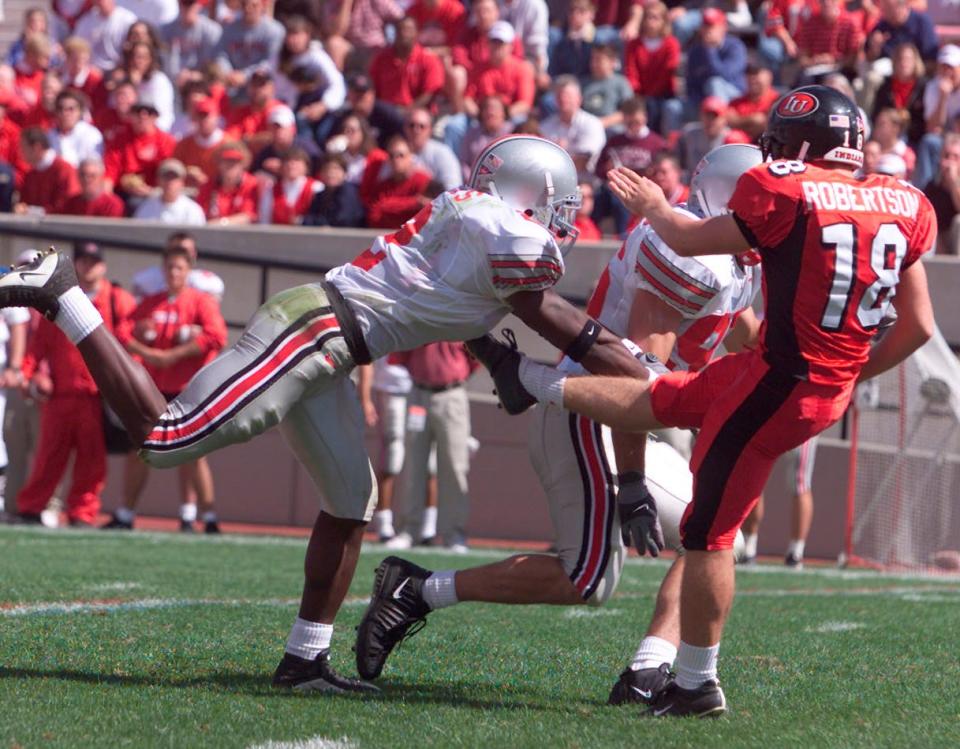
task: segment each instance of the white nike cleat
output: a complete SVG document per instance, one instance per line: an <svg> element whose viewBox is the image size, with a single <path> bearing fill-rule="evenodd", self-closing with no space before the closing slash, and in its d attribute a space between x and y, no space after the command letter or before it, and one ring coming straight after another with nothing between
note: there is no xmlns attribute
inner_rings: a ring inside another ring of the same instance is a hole
<svg viewBox="0 0 960 749"><path fill-rule="evenodd" d="M406 550L412 548L413 544L413 540L410 534L405 532L401 532L385 542L384 545L387 549L394 550Z"/></svg>
<svg viewBox="0 0 960 749"><path fill-rule="evenodd" d="M16 307L21 306L32 307L40 312L49 320L54 321L59 311L59 296L78 283L73 264L70 258L51 247L43 252L38 252L33 261L7 269L0 277L0 307Z"/></svg>

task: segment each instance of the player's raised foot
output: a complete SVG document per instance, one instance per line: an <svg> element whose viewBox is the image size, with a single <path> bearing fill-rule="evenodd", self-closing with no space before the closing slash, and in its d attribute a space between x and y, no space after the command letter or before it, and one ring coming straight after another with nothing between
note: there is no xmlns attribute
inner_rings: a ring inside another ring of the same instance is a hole
<svg viewBox="0 0 960 749"><path fill-rule="evenodd" d="M618 680L614 685L608 699L609 705L637 704L652 705L660 693L665 689L672 679L669 664L663 663L659 667L634 670L629 668L622 672Z"/></svg>
<svg viewBox="0 0 960 749"><path fill-rule="evenodd" d="M70 288L78 284L73 264L69 257L51 248L38 254L31 262L16 266L8 270L0 276L0 307L28 306L36 309L51 321L55 319L59 310L59 297Z"/></svg>
<svg viewBox="0 0 960 749"><path fill-rule="evenodd" d="M695 689L691 690L680 688L675 681L671 681L650 706L646 715L653 717L683 717L714 718L719 717L725 713L727 708L724 694L717 680L711 678Z"/></svg>
<svg viewBox="0 0 960 749"><path fill-rule="evenodd" d="M371 694L380 693L379 687L359 679L345 677L337 673L330 665L329 649L322 651L311 661L289 653L285 653L273 676L272 683L274 687L294 690L300 692L314 691L336 693L353 692Z"/></svg>
<svg viewBox="0 0 960 749"><path fill-rule="evenodd" d="M357 638L355 648L358 673L365 679L373 679L379 676L390 653L400 641L420 631L430 610L422 594L424 583L432 572L400 558L391 556L382 561L376 571L371 601L357 629Z"/></svg>
<svg viewBox="0 0 960 749"><path fill-rule="evenodd" d="M795 570L802 570L804 566L803 558L788 552L785 556L784 563L786 567Z"/></svg>
<svg viewBox="0 0 960 749"><path fill-rule="evenodd" d="M493 379L500 404L508 414L514 415L524 412L536 403L536 399L523 387L519 377L519 369L523 356L518 349L514 333L508 328L502 330L506 342L499 340L488 334L465 342L466 350L489 371Z"/></svg>
<svg viewBox="0 0 960 749"><path fill-rule="evenodd" d="M113 513L109 521L99 527L104 530L133 530L133 521L126 521L118 517L116 513Z"/></svg>

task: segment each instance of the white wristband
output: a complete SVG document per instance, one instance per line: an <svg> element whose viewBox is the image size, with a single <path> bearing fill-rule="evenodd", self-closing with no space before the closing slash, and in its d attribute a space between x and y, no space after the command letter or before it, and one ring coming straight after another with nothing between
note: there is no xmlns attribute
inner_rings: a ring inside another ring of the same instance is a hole
<svg viewBox="0 0 960 749"><path fill-rule="evenodd" d="M60 307L55 322L71 342L76 345L103 323L103 318L86 294L77 286L72 286L58 298Z"/></svg>

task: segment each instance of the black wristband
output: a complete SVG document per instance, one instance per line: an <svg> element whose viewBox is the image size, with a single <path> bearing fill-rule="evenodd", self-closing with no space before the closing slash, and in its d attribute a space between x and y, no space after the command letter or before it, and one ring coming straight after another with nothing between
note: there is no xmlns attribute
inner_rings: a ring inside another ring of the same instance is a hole
<svg viewBox="0 0 960 749"><path fill-rule="evenodd" d="M617 474L618 485L621 485L644 482L645 478L645 474L641 471L636 470L632 470Z"/></svg>
<svg viewBox="0 0 960 749"><path fill-rule="evenodd" d="M567 347L564 351L565 356L569 357L573 362L580 362L587 353L600 334L602 327L599 323L592 319L588 319L577 336Z"/></svg>

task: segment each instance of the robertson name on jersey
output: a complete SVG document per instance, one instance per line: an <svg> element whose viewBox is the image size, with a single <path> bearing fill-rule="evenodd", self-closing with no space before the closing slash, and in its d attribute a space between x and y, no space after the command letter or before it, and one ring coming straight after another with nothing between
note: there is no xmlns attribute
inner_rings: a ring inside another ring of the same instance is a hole
<svg viewBox="0 0 960 749"><path fill-rule="evenodd" d="M729 206L745 238L761 253L765 314L761 332L761 349L769 365L815 383L851 387L868 356L870 342L895 294L901 272L934 246L936 239L936 216L927 198L909 183L884 175L871 175L861 179L849 172L796 161L780 160L756 166L740 177Z"/></svg>
<svg viewBox="0 0 960 749"><path fill-rule="evenodd" d="M587 312L619 337L627 337L630 314L638 288L651 293L684 316L677 330L677 339L667 364L670 369L697 371L708 363L740 312L751 305L760 285L760 274L757 266L745 266L729 255L712 255L697 257L682 257L673 252L645 220L634 229L605 269L588 304ZM674 211L689 217L698 218L681 206Z"/></svg>
<svg viewBox="0 0 960 749"><path fill-rule="evenodd" d="M509 312L508 297L518 291L536 291L552 287L565 271L561 254L552 233L496 197L473 190L451 190L440 195L396 232L376 239L373 245L349 264L331 270L326 277L349 301L361 326L368 349L374 359L393 351L407 350L436 340L468 340L486 333Z"/></svg>

